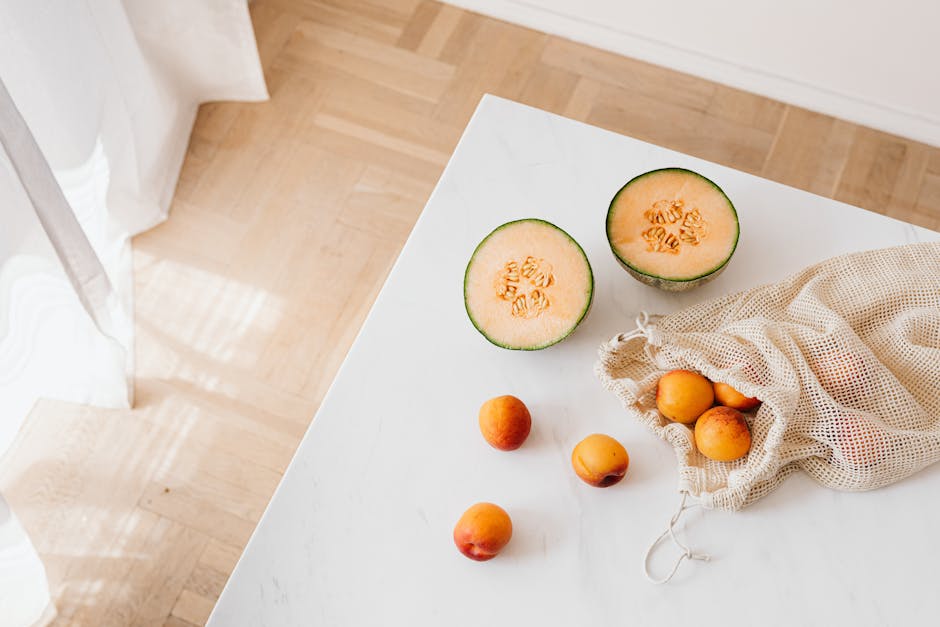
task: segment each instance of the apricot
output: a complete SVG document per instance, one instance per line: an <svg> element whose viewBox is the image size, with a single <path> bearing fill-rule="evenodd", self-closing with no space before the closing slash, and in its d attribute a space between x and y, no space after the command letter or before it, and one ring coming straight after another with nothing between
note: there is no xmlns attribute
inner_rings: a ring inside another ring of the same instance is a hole
<svg viewBox="0 0 940 627"><path fill-rule="evenodd" d="M656 396L657 407L662 414L671 420L686 424L690 424L714 404L714 390L709 380L700 374L685 370L673 370L663 375L658 382Z"/></svg>
<svg viewBox="0 0 940 627"><path fill-rule="evenodd" d="M747 423L744 417L738 410L723 406L717 406L707 411L700 416L694 427L694 437L697 448L704 455L712 460L724 462L737 460L746 455L751 447L751 434Z"/></svg>
<svg viewBox="0 0 940 627"><path fill-rule="evenodd" d="M813 367L819 382L828 394L837 398L856 397L866 394L871 386L871 376L863 357L852 353L833 349L824 352L816 358Z"/></svg>
<svg viewBox="0 0 940 627"><path fill-rule="evenodd" d="M877 465L884 460L886 452L886 441L881 431L863 417L856 414L845 414L840 416L837 423L836 434L835 453L848 465L857 469L866 469Z"/></svg>
<svg viewBox="0 0 940 627"><path fill-rule="evenodd" d="M721 405L742 411L748 411L754 409L760 405L761 401L755 397L746 397L731 386L727 384L714 381L713 385L715 401Z"/></svg>
<svg viewBox="0 0 940 627"><path fill-rule="evenodd" d="M483 404L479 413L479 426L485 440L492 446L500 450L509 451L517 449L522 445L530 433L531 425L531 415L525 404L518 398L508 395L491 398Z"/></svg>
<svg viewBox="0 0 940 627"><path fill-rule="evenodd" d="M625 475L629 465L629 456L623 445L615 439L607 435L601 434L592 434L587 437L577 444L572 451L571 460L575 473L585 482L595 487L609 487L621 481Z"/></svg>
<svg viewBox="0 0 940 627"><path fill-rule="evenodd" d="M497 505L485 501L474 505L467 509L456 524L453 533L454 542L462 554L475 561L486 561L496 556L510 541L512 534L512 524L511 519L506 511Z"/></svg>

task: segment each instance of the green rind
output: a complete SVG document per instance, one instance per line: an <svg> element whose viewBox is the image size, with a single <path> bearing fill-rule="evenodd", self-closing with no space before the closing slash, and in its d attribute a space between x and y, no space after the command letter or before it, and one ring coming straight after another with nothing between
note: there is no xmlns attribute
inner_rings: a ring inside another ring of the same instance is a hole
<svg viewBox="0 0 940 627"><path fill-rule="evenodd" d="M465 270L464 279L464 305L469 319L476 330L490 343L503 349L529 351L540 350L556 344L569 337L585 318L589 312L593 303L594 285L593 270L586 254L578 242L567 232L551 222L536 218L527 218L510 221L499 226L489 233L475 248ZM589 276L589 294L588 301L577 320L573 324L566 334L552 341L536 346L514 346L502 344L491 338L481 327L474 318L468 306L468 275L477 254L488 240L496 233L509 226L523 222L537 222L553 228L560 232L573 243L581 254L587 267Z"/></svg>
<svg viewBox="0 0 940 627"><path fill-rule="evenodd" d="M642 273L638 271L618 258L618 263L632 276L639 281L651 286L665 291L676 292L682 292L687 291L706 283L715 278L727 267L727 261L712 272L702 276L687 280L676 280L666 279Z"/></svg>
<svg viewBox="0 0 940 627"><path fill-rule="evenodd" d="M668 167L646 172L634 177L621 187L613 197L609 205L605 223L605 230L609 245L613 254L622 267L636 279L648 285L667 291L673 291L678 292L690 290L715 278L724 270L734 253L740 237L740 225L736 209L730 199L720 187L710 179L694 171L678 167ZM644 177L666 171L678 171L693 175L705 181L717 190L726 200L733 214L736 226L736 233L733 245L726 258L717 266L699 275L683 279L677 279L662 277L641 271L620 255L612 242L610 229L616 201L620 194L632 184Z"/></svg>

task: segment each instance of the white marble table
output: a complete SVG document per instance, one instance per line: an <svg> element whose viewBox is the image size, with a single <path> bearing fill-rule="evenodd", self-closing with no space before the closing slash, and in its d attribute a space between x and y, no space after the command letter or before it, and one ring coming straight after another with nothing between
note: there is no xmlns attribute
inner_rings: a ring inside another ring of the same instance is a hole
<svg viewBox="0 0 940 627"><path fill-rule="evenodd" d="M716 295L779 279L804 266L839 253L940 238L940 234L498 98L486 97L481 103L209 620L212 626L373 625L444 626L479 625L935 625L940 613L937 573L940 566L940 464L879 492L849 494L830 491L797 474L775 493L738 514L693 509L681 525L681 536L714 559L686 564L670 585L654 586L644 579L641 563L646 546L661 530L677 503L674 457L670 447L631 421L591 374L598 344L631 327L637 311L667 312ZM462 302L462 271L476 243L494 227L513 218L542 217L566 229L586 250L597 278L594 309L573 336L555 347L531 353L500 350L486 342L468 322ZM609 199L626 180L643 171L675 164L700 171L722 186L739 210L743 238L727 270L711 284L685 295L667 294L639 284L617 266L605 240L604 219ZM465 508L481 499L499 503L512 515L515 531L511 545L494 561L475 564L458 553L451 540L452 527ZM581 484L569 467L570 448L585 435L600 431L619 437L631 454L631 468L623 483L603 491ZM511 454L492 450L479 435L476 412L485 399L505 392L524 398L533 412L533 432L523 448ZM676 556L666 549L654 563L660 570Z"/></svg>

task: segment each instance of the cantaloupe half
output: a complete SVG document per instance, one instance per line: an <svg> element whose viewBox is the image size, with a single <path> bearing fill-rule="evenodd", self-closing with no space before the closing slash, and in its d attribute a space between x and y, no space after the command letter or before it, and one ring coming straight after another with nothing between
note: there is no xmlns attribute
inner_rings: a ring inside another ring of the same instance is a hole
<svg viewBox="0 0 940 627"><path fill-rule="evenodd" d="M635 177L620 189L611 202L607 217L607 236L614 255L629 273L642 282L669 291L685 291L714 278L726 267L736 247L739 237L739 224L735 208L720 187L702 175L682 168L669 168L651 171Z"/></svg>
<svg viewBox="0 0 940 627"><path fill-rule="evenodd" d="M593 298L593 273L584 251L566 232L551 223L537 219L525 219L507 223L495 229L476 248L467 266L464 281L464 294L466 310L473 325L487 340L499 347L516 350L538 350L559 342L572 333L588 312Z"/></svg>

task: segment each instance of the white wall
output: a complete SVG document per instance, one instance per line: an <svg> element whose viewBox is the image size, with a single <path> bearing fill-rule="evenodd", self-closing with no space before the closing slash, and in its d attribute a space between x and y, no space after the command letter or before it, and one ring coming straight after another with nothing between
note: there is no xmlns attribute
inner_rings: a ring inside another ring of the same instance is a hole
<svg viewBox="0 0 940 627"><path fill-rule="evenodd" d="M447 0L456 5L629 56L635 57L903 136L940 146L940 0L645 0Z"/></svg>

